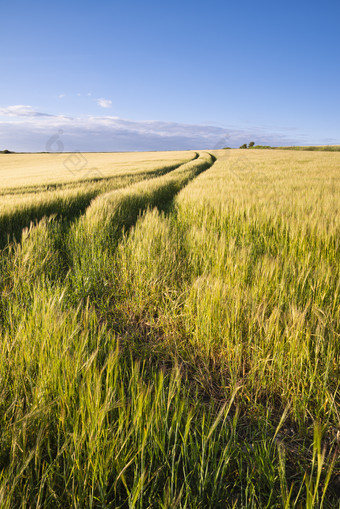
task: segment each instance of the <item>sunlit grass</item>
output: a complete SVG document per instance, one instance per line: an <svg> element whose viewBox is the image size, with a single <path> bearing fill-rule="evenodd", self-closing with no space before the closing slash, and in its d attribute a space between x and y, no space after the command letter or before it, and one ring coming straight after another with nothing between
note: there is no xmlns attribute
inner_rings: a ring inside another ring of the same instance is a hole
<svg viewBox="0 0 340 509"><path fill-rule="evenodd" d="M339 339L340 321L339 224L339 154L235 150L215 152L217 162L207 153L163 175L116 189L92 182L86 190L98 192L69 223L52 216L24 231L21 242L7 247L1 254L0 353L0 507L118 507L334 508L339 507ZM64 189L65 197L79 189Z"/></svg>

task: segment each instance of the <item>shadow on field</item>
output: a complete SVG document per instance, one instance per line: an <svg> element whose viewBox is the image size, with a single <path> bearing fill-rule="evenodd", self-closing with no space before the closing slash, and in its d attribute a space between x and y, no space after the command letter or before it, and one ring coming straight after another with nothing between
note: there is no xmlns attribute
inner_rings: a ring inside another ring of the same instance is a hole
<svg viewBox="0 0 340 509"><path fill-rule="evenodd" d="M77 196L72 199L64 200L60 198L48 204L35 204L6 214L2 214L0 218L0 249L4 249L9 243L15 241L20 243L23 229L37 223L45 217L55 215L59 220L63 219L70 222L75 220L84 213L86 209L97 194L95 191L81 196Z"/></svg>

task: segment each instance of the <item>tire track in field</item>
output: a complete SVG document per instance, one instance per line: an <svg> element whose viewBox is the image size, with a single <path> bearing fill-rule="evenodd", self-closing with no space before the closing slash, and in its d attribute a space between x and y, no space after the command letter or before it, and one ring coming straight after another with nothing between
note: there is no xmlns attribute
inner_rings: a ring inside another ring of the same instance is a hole
<svg viewBox="0 0 340 509"><path fill-rule="evenodd" d="M148 176L151 178L164 175L165 174L176 169L183 164L190 162L198 158L200 153L194 151L194 156L184 163L169 164L151 171L125 173L113 175L105 177L97 177L86 179L81 179L58 183L53 183L42 185L34 185L22 187L8 188L4 188L0 190L0 196L11 196L27 194L38 194L51 191L66 190L76 188L83 184L91 184L108 182L124 178L145 177L145 180Z"/></svg>
<svg viewBox="0 0 340 509"><path fill-rule="evenodd" d="M66 244L66 263L69 287L73 296L78 300L90 297L94 298L103 291L107 259L111 258L124 232L128 232L136 223L141 214L148 209L156 207L160 211L167 211L171 205L175 197L187 184L201 173L211 168L216 160L215 156L207 152L202 152L196 160L186 163L167 175L133 185L127 188L107 193L96 198L83 216L71 227Z"/></svg>
<svg viewBox="0 0 340 509"><path fill-rule="evenodd" d="M12 212L0 214L0 250L4 249L10 242L14 241L21 242L23 228L31 227L45 217L50 217L55 215L57 219L66 221L66 231L71 227L72 223L85 213L87 209L98 196L105 191L97 190L91 190L82 194L78 194L72 197L63 198L61 195L57 197L49 203L45 203L32 204L24 207L20 207ZM151 172L144 172L137 175L137 183L143 182L163 176L183 166L183 164L168 165L157 169ZM125 178L134 177L134 174L125 174L119 177L115 176L96 180L109 182L118 178ZM196 160L200 155L196 152L194 156L189 162ZM131 182L115 190L119 190L131 186Z"/></svg>
<svg viewBox="0 0 340 509"><path fill-rule="evenodd" d="M121 189L108 192L95 198L88 197L81 210L76 204L73 213L65 217L65 210L61 211L65 220L54 221L41 225L42 233L46 227L48 231L41 238L49 239L45 248L47 257L52 256L54 261L54 267L52 271L43 264L41 268L50 282L66 284L70 291L80 298L84 297L83 286L83 281L91 280L91 285L100 284L101 274L100 261L102 257L97 255L104 249L114 250L124 232L134 225L142 212L148 208L156 207L163 211L172 201L176 195L187 183L198 175L212 166L215 161L215 157L208 153L204 153L189 162L179 165L176 169L162 176L142 181ZM39 226L31 222L31 217L27 217L23 228L31 223L31 229L25 236L25 242L36 242ZM4 252L3 263L15 257L15 252L22 248L24 244L20 244L14 251ZM92 217L96 209L101 213ZM45 212L41 218L48 216ZM20 229L20 238L23 233ZM56 211L50 210L52 214Z"/></svg>
<svg viewBox="0 0 340 509"><path fill-rule="evenodd" d="M161 211L167 210L175 197L187 184L201 173L212 167L216 160L215 156L207 152L202 152L198 158L182 165L169 174L151 180L139 182L126 188L109 192L98 197L94 200L81 219L82 223L78 225L89 235L88 240L106 236L111 241L118 238L122 232L135 224L141 213L147 209L156 207Z"/></svg>

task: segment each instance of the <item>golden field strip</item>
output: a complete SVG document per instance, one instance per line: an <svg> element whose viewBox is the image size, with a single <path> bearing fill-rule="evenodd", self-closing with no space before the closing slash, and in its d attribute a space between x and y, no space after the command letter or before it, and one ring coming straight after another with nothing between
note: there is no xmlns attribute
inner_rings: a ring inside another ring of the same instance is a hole
<svg viewBox="0 0 340 509"><path fill-rule="evenodd" d="M0 247L15 233L19 235L23 228L47 215L58 214L65 216L74 216L85 209L94 197L107 191L128 186L136 182L171 171L178 166L198 156L196 152L168 152L164 153L100 154L11 154L2 155L0 170Z"/></svg>
<svg viewBox="0 0 340 509"><path fill-rule="evenodd" d="M0 173L0 192L7 188L11 189L15 188L59 184L69 184L80 179L103 178L144 171L150 171L168 164L173 165L192 158L195 153L189 152L154 152L132 153L65 153L33 154L1 154Z"/></svg>
<svg viewBox="0 0 340 509"><path fill-rule="evenodd" d="M99 178L76 178L57 165L64 155L0 155L1 196L0 219L2 248L0 262L0 507L203 508L338 508L340 497L340 400L339 396L340 334L340 153L327 151L245 150L133 154L84 154L101 171Z"/></svg>

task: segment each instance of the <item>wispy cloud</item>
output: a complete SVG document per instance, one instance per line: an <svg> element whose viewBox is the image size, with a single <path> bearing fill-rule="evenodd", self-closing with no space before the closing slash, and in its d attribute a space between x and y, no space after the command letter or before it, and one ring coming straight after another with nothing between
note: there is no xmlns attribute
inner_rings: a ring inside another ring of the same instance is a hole
<svg viewBox="0 0 340 509"><path fill-rule="evenodd" d="M66 95L67 94L59 94L58 97L59 99L63 99Z"/></svg>
<svg viewBox="0 0 340 509"><path fill-rule="evenodd" d="M12 105L14 106L9 106L4 108L0 108L0 116L17 117L49 117L52 115L45 113L39 112L34 110L32 106L28 105Z"/></svg>
<svg viewBox="0 0 340 509"><path fill-rule="evenodd" d="M306 143L311 141L296 133L287 135L280 133L276 133L262 126L256 128L242 129L226 128L219 126L156 121L152 120L144 121L134 121L108 115L99 116L73 117L62 115L52 115L35 111L32 106L17 105L0 108L0 132L1 148L6 148L17 151L45 151L47 140L62 130L63 142L66 151L126 151L161 150L212 149L221 148L226 146L237 147L250 140L254 140L257 144L282 145Z"/></svg>
<svg viewBox="0 0 340 509"><path fill-rule="evenodd" d="M100 98L98 100L97 98L97 103L100 107L105 108L110 108L112 104L112 101L108 99Z"/></svg>

